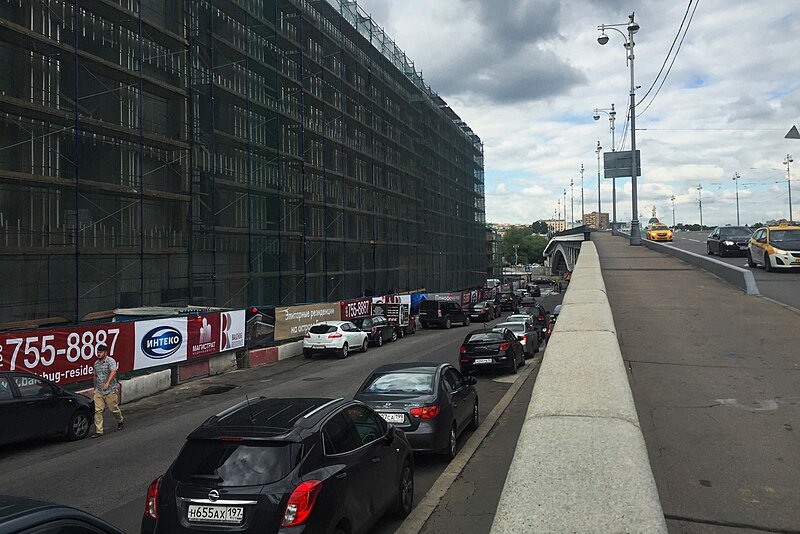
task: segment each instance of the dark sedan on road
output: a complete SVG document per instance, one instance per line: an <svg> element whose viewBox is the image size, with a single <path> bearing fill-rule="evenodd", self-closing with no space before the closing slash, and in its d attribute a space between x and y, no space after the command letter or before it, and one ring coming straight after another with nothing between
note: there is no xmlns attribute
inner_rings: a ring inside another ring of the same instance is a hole
<svg viewBox="0 0 800 534"><path fill-rule="evenodd" d="M515 294L510 292L503 292L498 294L497 292L496 301L500 306L502 310L507 310L516 313L518 308L518 302L519 300Z"/></svg>
<svg viewBox="0 0 800 534"><path fill-rule="evenodd" d="M513 332L505 328L501 330L486 331L482 330L474 330L467 335L459 350L459 361L462 374L467 375L474 369L503 367L513 374L517 374L517 369L520 365L524 365L524 358L523 347Z"/></svg>
<svg viewBox="0 0 800 534"><path fill-rule="evenodd" d="M411 448L403 432L388 424L369 407L358 401L341 399L259 397L245 401L210 418L188 436L187 441L166 473L152 482L147 491L141 533L234 532L238 533L365 532L387 511L406 517L412 508L414 483L414 464Z"/></svg>
<svg viewBox="0 0 800 534"><path fill-rule="evenodd" d="M71 440L83 439L88 435L92 422L94 404L92 400L82 395L70 392L45 379L29 373L8 371L0 373L0 445L51 435L62 435Z"/></svg>
<svg viewBox="0 0 800 534"><path fill-rule="evenodd" d="M373 315L375 316L353 319L352 322L355 326L368 334L369 343L377 347L383 346L384 341L396 341L398 337L398 333L394 325L390 323L386 317L382 315Z"/></svg>
<svg viewBox="0 0 800 534"><path fill-rule="evenodd" d="M123 534L122 531L90 514L71 507L20 497L0 496L0 532L6 534Z"/></svg>
<svg viewBox="0 0 800 534"><path fill-rule="evenodd" d="M715 228L707 238L707 253L710 255L717 254L721 257L728 255L735 255L746 256L748 247L748 242L753 232L749 227L743 226L723 226Z"/></svg>
<svg viewBox="0 0 800 534"><path fill-rule="evenodd" d="M443 452L448 459L453 459L457 450L457 438L466 429L476 429L479 423L479 412L478 397L474 385L477 381L472 377L465 377L450 364L418 363L400 363L383 366L373 371L356 393L355 398L370 406L386 421L403 430L415 452Z"/></svg>
<svg viewBox="0 0 800 534"><path fill-rule="evenodd" d="M490 301L481 301L469 305L468 312L472 321L482 321L487 322L495 319L497 315L495 311L495 304Z"/></svg>

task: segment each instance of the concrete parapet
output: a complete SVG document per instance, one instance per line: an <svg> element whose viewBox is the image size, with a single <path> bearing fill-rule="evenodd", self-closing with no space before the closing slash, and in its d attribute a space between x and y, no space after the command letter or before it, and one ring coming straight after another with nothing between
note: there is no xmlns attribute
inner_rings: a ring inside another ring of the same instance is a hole
<svg viewBox="0 0 800 534"><path fill-rule="evenodd" d="M667 529L617 338L612 313L606 295L597 253L593 243L584 242L553 333L547 346L517 446L491 530L492 534L528 532L623 532L666 533Z"/></svg>
<svg viewBox="0 0 800 534"><path fill-rule="evenodd" d="M283 360L289 358L298 356L302 354L303 340L298 341L278 346L278 360Z"/></svg>
<svg viewBox="0 0 800 534"><path fill-rule="evenodd" d="M698 254L671 246L643 239L642 242L645 246L656 251L673 256L685 262L705 270L743 290L750 295L760 295L753 273L746 269L740 268L717 259Z"/></svg>
<svg viewBox="0 0 800 534"><path fill-rule="evenodd" d="M209 358L209 374L211 376L231 371L237 369L236 351L230 351L214 355Z"/></svg>
<svg viewBox="0 0 800 534"><path fill-rule="evenodd" d="M130 402L144 398L166 390L171 387L171 369L167 369L121 381L121 398L126 402Z"/></svg>

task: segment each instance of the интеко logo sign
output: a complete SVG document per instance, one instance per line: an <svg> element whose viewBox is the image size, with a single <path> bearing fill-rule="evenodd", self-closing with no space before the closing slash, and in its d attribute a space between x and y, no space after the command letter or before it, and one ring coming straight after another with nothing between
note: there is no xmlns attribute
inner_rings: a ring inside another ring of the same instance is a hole
<svg viewBox="0 0 800 534"><path fill-rule="evenodd" d="M142 351L148 358L155 359L163 359L168 357L174 353L181 347L182 341L182 335L178 330L172 327L165 326L161 326L151 330L144 335L141 342L141 347Z"/></svg>

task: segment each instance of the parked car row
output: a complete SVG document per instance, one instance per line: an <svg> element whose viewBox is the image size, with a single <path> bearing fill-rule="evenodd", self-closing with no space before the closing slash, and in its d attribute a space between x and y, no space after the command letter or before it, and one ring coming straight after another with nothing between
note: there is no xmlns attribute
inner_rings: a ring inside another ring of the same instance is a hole
<svg viewBox="0 0 800 534"><path fill-rule="evenodd" d="M414 493L414 453L423 452L439 453L449 460L456 456L458 435L479 425L479 406L474 377L465 377L450 364L404 363L381 366L370 373L352 398L250 398L211 417L192 432L171 466L148 486L141 533L206 532L365 532L387 512L403 518L411 512Z"/></svg>
<svg viewBox="0 0 800 534"><path fill-rule="evenodd" d="M370 345L381 347L385 341L393 342L402 337L408 332L412 334L416 332L415 320L411 316L408 326L402 326L391 323L384 315L375 315L368 317L357 318L350 321L328 321L312 325L303 338L303 353L306 358L312 358L315 353L331 353L343 359L347 357L351 350L367 351Z"/></svg>

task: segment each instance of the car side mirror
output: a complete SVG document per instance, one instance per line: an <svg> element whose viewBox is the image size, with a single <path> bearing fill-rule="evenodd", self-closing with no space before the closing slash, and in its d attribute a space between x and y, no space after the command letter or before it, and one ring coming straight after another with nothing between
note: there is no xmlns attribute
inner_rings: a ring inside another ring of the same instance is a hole
<svg viewBox="0 0 800 534"><path fill-rule="evenodd" d="M477 379L473 376L466 376L468 377L464 377L466 383L470 385L474 385L477 384Z"/></svg>
<svg viewBox="0 0 800 534"><path fill-rule="evenodd" d="M395 429L392 425L387 423L387 431L384 437L387 443L391 444L395 436Z"/></svg>

